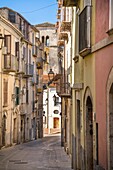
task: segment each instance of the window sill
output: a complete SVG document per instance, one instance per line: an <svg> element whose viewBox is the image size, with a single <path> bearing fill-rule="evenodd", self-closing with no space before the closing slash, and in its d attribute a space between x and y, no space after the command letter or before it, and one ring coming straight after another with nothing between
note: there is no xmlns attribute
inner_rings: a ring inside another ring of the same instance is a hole
<svg viewBox="0 0 113 170"><path fill-rule="evenodd" d="M113 34L113 28L110 29L106 32L109 36Z"/></svg>
<svg viewBox="0 0 113 170"><path fill-rule="evenodd" d="M83 58L89 54L91 53L91 48L87 47L86 48L79 52L80 56L84 57Z"/></svg>

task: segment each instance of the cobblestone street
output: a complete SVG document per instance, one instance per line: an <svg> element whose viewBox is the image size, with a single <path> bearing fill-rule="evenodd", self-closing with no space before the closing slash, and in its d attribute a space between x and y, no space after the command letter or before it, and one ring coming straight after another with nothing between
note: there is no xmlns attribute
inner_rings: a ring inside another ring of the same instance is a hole
<svg viewBox="0 0 113 170"><path fill-rule="evenodd" d="M56 135L51 135L47 136L42 139L40 139L26 143L14 146L7 148L2 149L0 152L0 170L53 170L71 170L71 162L69 156L65 154L64 147L63 149L60 145L60 134L54 134Z"/></svg>

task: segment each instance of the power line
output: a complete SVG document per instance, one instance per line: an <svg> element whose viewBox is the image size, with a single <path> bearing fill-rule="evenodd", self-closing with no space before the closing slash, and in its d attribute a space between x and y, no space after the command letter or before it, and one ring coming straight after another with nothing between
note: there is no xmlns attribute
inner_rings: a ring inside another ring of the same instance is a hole
<svg viewBox="0 0 113 170"><path fill-rule="evenodd" d="M23 13L32 13L43 9L48 8L57 4L58 3L53 3L55 4L51 4L47 6L43 7L40 8L32 11L24 12L20 12Z"/></svg>

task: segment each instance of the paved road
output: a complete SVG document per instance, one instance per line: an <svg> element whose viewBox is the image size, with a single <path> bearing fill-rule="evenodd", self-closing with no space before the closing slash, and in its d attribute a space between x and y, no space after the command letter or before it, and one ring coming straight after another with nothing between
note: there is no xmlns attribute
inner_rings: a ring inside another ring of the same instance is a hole
<svg viewBox="0 0 113 170"><path fill-rule="evenodd" d="M54 135L51 135L47 136L42 139L40 139L26 143L14 146L0 150L0 170L71 170L71 164L69 156L65 153L63 148L60 145L60 135L58 134Z"/></svg>

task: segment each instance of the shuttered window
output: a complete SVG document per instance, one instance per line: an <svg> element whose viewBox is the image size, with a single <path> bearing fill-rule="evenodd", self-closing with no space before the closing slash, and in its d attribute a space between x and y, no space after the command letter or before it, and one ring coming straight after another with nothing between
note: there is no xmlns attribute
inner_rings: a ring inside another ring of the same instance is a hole
<svg viewBox="0 0 113 170"><path fill-rule="evenodd" d="M19 52L19 42L15 42L15 56L17 56L18 58Z"/></svg>
<svg viewBox="0 0 113 170"><path fill-rule="evenodd" d="M4 95L3 93L4 96L3 105L6 106L8 105L8 80L4 79L3 84L3 91Z"/></svg>
<svg viewBox="0 0 113 170"><path fill-rule="evenodd" d="M91 41L91 36L90 38L91 30L91 20L90 22L91 18L91 8L90 6L86 6L80 14L79 17L79 49L80 55L84 56L88 54L90 51L91 43L90 45Z"/></svg>
<svg viewBox="0 0 113 170"><path fill-rule="evenodd" d="M7 54L11 54L11 35L5 35L4 39L5 37L4 42L4 46L7 47Z"/></svg>

